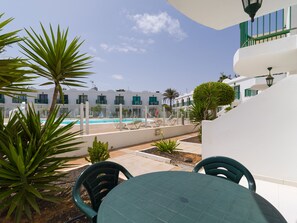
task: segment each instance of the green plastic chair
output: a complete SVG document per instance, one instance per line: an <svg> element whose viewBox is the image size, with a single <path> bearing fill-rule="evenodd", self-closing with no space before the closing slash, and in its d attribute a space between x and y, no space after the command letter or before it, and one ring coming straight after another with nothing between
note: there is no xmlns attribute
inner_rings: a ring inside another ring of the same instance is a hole
<svg viewBox="0 0 297 223"><path fill-rule="evenodd" d="M245 176L248 182L248 186L249 190L256 192L256 186L255 181L252 175L248 169L236 160L227 157L219 156L214 156L216 157L211 157L204 159L201 161L194 167L193 172L197 172L202 168L204 168L205 172L207 175L211 175L223 178L238 184L242 177Z"/></svg>
<svg viewBox="0 0 297 223"><path fill-rule="evenodd" d="M90 222L96 222L96 218L99 207L103 199L112 189L118 185L119 181L119 173L122 172L126 177L128 179L133 177L124 167L119 164L113 162L107 161L103 161L91 165L85 170L81 174L78 178L75 184L72 192L72 196L75 204L90 220ZM82 186L84 186L88 193L89 197L91 201L91 207L82 200L80 191Z"/></svg>

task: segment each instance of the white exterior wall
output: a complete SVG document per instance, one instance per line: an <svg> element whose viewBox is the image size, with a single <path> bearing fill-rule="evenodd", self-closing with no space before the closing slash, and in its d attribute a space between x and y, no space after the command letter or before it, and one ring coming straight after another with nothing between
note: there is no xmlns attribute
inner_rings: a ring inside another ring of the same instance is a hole
<svg viewBox="0 0 297 223"><path fill-rule="evenodd" d="M193 91L189 92L191 93L187 93L176 98L175 99L173 102L173 106L175 110L179 108L179 109L183 109L187 110L190 106L188 105L187 104L188 99L190 99L191 103L193 103ZM182 100L184 100L184 106L182 106ZM177 108L177 104L178 102L179 106Z"/></svg>
<svg viewBox="0 0 297 223"><path fill-rule="evenodd" d="M236 77L238 78L230 79L232 80L226 79L222 82L225 83L232 87L239 86L240 86L240 99L235 99L234 104L238 105L240 103L245 101L246 100L250 99L252 97L245 97L245 89L250 89L255 83L255 78L241 77Z"/></svg>
<svg viewBox="0 0 297 223"><path fill-rule="evenodd" d="M156 130L161 130L165 138L168 138L189 133L196 132L195 125L192 124L188 125L165 126L158 128L154 128L140 129L136 131L130 130L132 131L121 131L104 133L84 135L78 138L82 137L82 139L79 139L85 142L80 146L80 150L74 151L67 154L67 155L72 156L82 156L88 154L87 148L92 146L95 137L97 136L97 140L103 142L108 142L109 146L109 149L115 149L148 142L156 141L161 139L163 137L160 135L156 135Z"/></svg>
<svg viewBox="0 0 297 223"><path fill-rule="evenodd" d="M297 103L295 103L297 95L297 75L292 75L282 80L257 96L246 102L241 104L237 107L214 121L204 121L203 124L202 152L203 158L211 156L221 155L231 157L241 162L251 171L253 175L274 179L280 182L295 182L297 186L297 164L296 160L297 154Z"/></svg>
<svg viewBox="0 0 297 223"><path fill-rule="evenodd" d="M107 100L107 105L100 105L102 109L107 109L107 115L114 113L116 109L120 105L114 105L115 97L119 95L124 96L125 103L123 106L124 109L128 109L139 108L143 110L144 106L148 106L148 110L153 108L161 110L162 102L162 93L150 92L146 91L140 92L124 91L126 92L117 92L112 90L106 91L97 91L93 89L87 90L81 90L72 89L68 90L63 90L64 94L68 96L69 103L64 105L60 104L61 108L67 108L71 112L69 116L75 117L79 115L79 104L76 104L76 101L81 94L88 95L88 100L91 107L96 105L97 96L101 95L105 95ZM52 100L51 100L53 93L53 88L51 89L36 89L37 92L29 93L27 99L28 103L33 103L36 109L41 112L41 116L45 117L50 107ZM5 103L0 103L0 109L5 110L5 117L8 117L9 111L14 109L21 105L18 103L12 103L12 98L4 95L5 99ZM48 104L35 104L34 101L37 97L37 95L42 93L48 94ZM132 105L133 96L137 95L141 97L142 105ZM149 105L149 97L155 96L159 102L159 105Z"/></svg>

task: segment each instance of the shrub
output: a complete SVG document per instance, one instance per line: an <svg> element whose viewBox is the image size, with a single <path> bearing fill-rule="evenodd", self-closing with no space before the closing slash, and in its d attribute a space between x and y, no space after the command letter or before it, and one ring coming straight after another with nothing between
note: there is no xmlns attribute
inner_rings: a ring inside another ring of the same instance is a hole
<svg viewBox="0 0 297 223"><path fill-rule="evenodd" d="M110 157L108 149L108 142L104 143L100 141L97 141L97 137L96 136L93 142L93 146L92 147L88 147L88 151L89 155L90 158L84 158L89 162L94 163L106 160Z"/></svg>
<svg viewBox="0 0 297 223"><path fill-rule="evenodd" d="M172 153L177 150L180 150L177 147L180 145L174 140L162 140L157 142L156 142L153 144L152 145L157 147L157 150L161 152Z"/></svg>
<svg viewBox="0 0 297 223"><path fill-rule="evenodd" d="M229 106L225 108L226 113L227 112L233 109L231 108L233 107Z"/></svg>
<svg viewBox="0 0 297 223"><path fill-rule="evenodd" d="M219 105L226 105L230 104L234 101L235 95L233 88L228 85L224 83L216 82L207 82L209 83L204 83L195 88L193 95L193 100L195 104L203 104L203 108L204 106L206 110L212 110L213 114L214 114L214 118L216 118L216 110Z"/></svg>
<svg viewBox="0 0 297 223"><path fill-rule="evenodd" d="M80 133L70 131L74 123L63 126L60 125L67 114L64 114L57 118L56 117L60 107L56 107L44 124L41 124L40 118L40 114L35 112L34 108L29 106L25 116L20 109L4 126L4 120L0 114L0 212L5 212L8 218L13 214L16 222L19 222L24 213L30 220L32 209L40 214L38 203L39 199L57 203L59 200L57 194L62 189L54 184L62 177L66 175L60 169L70 166L66 162L73 159L62 155L67 152L74 151L81 142L73 139Z"/></svg>

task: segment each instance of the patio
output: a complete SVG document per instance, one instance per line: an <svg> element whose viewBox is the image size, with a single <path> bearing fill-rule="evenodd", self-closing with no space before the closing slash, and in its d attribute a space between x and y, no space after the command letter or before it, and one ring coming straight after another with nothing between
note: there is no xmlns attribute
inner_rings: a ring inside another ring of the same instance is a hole
<svg viewBox="0 0 297 223"><path fill-rule="evenodd" d="M188 166L177 166L143 157L137 155L136 152L146 148L151 147L151 143L146 143L138 145L115 150L110 152L111 158L108 160L116 162L122 165L129 170L129 171L133 176L137 176L148 173L163 171L192 171L193 168ZM297 205L297 187L293 185L288 185L277 182L272 180L264 179L256 175L255 179L257 187L257 193L266 199L278 209L288 222L296 222L297 216L295 208ZM179 148L186 152L201 153L202 148L201 144L191 143L180 141ZM189 134L171 138L172 139L179 140L194 136L198 133ZM80 165L86 165L87 163L83 158L75 161L74 163ZM246 186L247 182L243 180L240 183L241 185Z"/></svg>

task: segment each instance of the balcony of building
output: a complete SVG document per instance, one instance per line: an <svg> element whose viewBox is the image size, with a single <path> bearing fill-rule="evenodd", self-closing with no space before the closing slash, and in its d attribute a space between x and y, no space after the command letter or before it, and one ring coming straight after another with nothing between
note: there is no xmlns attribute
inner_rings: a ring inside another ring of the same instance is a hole
<svg viewBox="0 0 297 223"><path fill-rule="evenodd" d="M132 99L132 105L142 105L142 101L140 96L133 96Z"/></svg>
<svg viewBox="0 0 297 223"><path fill-rule="evenodd" d="M116 96L114 101L114 105L120 105L120 104L124 105L125 103L124 96L119 96L121 95L117 96Z"/></svg>
<svg viewBox="0 0 297 223"><path fill-rule="evenodd" d="M23 102L27 103L27 96L25 95L18 95L20 96L16 96L12 98L12 103L16 103L19 104Z"/></svg>
<svg viewBox="0 0 297 223"><path fill-rule="evenodd" d="M63 101L61 97L57 99L57 104L69 104L69 102L68 95L64 95L64 99Z"/></svg>
<svg viewBox="0 0 297 223"><path fill-rule="evenodd" d="M158 97L152 96L150 97L149 98L149 105L159 105L159 102L157 98Z"/></svg>
<svg viewBox="0 0 297 223"><path fill-rule="evenodd" d="M83 103L83 104L87 102L88 100L88 95L87 95L81 94L83 95L79 95L78 99L76 99L76 104L80 104Z"/></svg>
<svg viewBox="0 0 297 223"><path fill-rule="evenodd" d="M96 103L97 104L106 105L107 104L107 100L105 95L99 95L101 96L97 96Z"/></svg>
<svg viewBox="0 0 297 223"><path fill-rule="evenodd" d="M256 76L268 74L267 69L268 67L272 67L274 73L278 73L294 71L297 69L296 58L297 60L297 37L296 33L297 23L293 20L295 15L297 12L297 7L293 6L256 18L254 22L247 21L240 24L240 47L235 54L233 61L234 71L239 74L245 76Z"/></svg>
<svg viewBox="0 0 297 223"><path fill-rule="evenodd" d="M48 104L49 100L48 102L48 94L41 93L43 94L38 94L36 99L35 97L34 103L35 101L35 104Z"/></svg>

